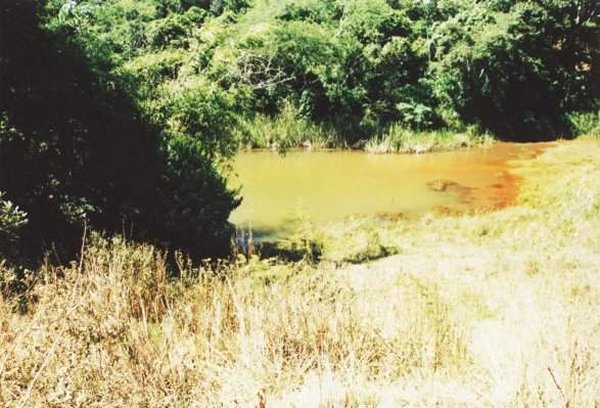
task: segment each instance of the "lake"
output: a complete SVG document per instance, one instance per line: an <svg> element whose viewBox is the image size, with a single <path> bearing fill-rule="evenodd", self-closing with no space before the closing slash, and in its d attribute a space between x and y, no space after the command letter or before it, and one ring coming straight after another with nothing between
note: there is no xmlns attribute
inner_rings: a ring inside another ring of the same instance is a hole
<svg viewBox="0 0 600 408"><path fill-rule="evenodd" d="M280 236L290 231L300 222L308 220L318 224L351 216L417 216L430 212L452 213L473 210L491 210L510 205L518 193L519 178L511 172L511 161L534 157L545 149L549 144L496 143L489 147L448 152L430 153L419 155L397 154L375 154L358 151L291 151L284 155L272 151L240 152L235 159L229 185L240 188L244 202L231 214L230 221L240 228L253 230L257 238Z"/></svg>

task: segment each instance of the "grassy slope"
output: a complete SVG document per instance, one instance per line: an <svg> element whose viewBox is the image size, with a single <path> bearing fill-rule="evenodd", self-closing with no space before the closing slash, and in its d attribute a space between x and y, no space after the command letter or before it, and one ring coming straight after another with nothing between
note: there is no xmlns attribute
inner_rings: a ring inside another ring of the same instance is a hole
<svg viewBox="0 0 600 408"><path fill-rule="evenodd" d="M45 267L28 295L34 301L26 315L14 313L11 299L0 299L0 405L21 406L276 406L530 406L592 406L600 404L600 249L600 145L596 142L571 142L548 151L539 158L519 166L525 180L519 206L492 213L470 216L390 221L367 233L363 223L352 232L322 232L326 240L324 259L336 260L315 266L254 259L223 267L218 278L209 270L194 278L183 262L184 278L173 283L166 280L163 259L150 247L133 247L116 240L90 243L83 261L68 268ZM339 265L339 261L385 246L399 254L366 264Z"/></svg>

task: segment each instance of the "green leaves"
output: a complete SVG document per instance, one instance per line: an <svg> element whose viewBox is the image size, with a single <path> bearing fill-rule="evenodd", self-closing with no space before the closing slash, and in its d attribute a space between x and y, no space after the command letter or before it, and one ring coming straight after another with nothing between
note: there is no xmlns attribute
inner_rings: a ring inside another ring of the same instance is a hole
<svg viewBox="0 0 600 408"><path fill-rule="evenodd" d="M69 257L79 248L83 225L187 251L195 257L225 253L229 247L229 214L237 204L236 192L228 189L221 171L223 158L232 156L235 146L231 130L235 123L231 96L217 84L194 74L194 60L187 51L189 33L179 33L180 23L192 32L198 30L188 13L179 17L157 17L154 1L111 0L103 2L83 1L66 8L90 6L86 23L74 29L72 10L63 10L59 1L47 3L45 24L41 28L33 3L23 2L0 7L0 35L10 39L7 46L0 47L0 67L3 77L0 86L0 185L12 202L2 201L2 234L22 233L18 245L33 260L54 243ZM149 24L160 19L166 24L153 31ZM21 221L24 216L13 205L13 201L27 213L28 224ZM145 33L155 34L161 41L149 42Z"/></svg>
<svg viewBox="0 0 600 408"><path fill-rule="evenodd" d="M579 35L573 31L565 35L569 22L568 14L563 14L562 7L553 4L519 3L498 7L501 11L494 11L495 4L484 2L459 12L454 16L436 26L432 34L434 54L430 69L433 88L444 112L452 112L464 122L479 124L501 137L533 140L548 139L569 133L564 115L566 107L576 104L581 107L592 101L594 96L589 94L592 78L591 73L580 75L572 71L580 57L580 52L571 37ZM553 18L556 13L562 14L561 23Z"/></svg>
<svg viewBox="0 0 600 408"><path fill-rule="evenodd" d="M225 91L201 78L193 77L185 81L179 82L174 82L168 92L169 101L166 107L167 116L166 131L171 135L183 135L192 139L197 146L196 150L203 157L210 160L216 160L220 157L231 157L236 148L232 143L232 134L236 121L233 110L233 102Z"/></svg>
<svg viewBox="0 0 600 408"><path fill-rule="evenodd" d="M0 191L0 243L12 242L16 241L20 229L28 222L27 217L27 213L23 211L13 203L5 198L5 192Z"/></svg>
<svg viewBox="0 0 600 408"><path fill-rule="evenodd" d="M477 124L507 138L552 136L565 130L559 112L588 108L600 90L593 80L598 60L596 6L591 0L544 0L539 2L442 0L425 2L336 0L293 0L277 5L261 1L251 4L244 0L193 1L185 0L109 0L104 2L49 0L46 24L57 29L69 29L108 83L116 77L133 87L138 105L159 124L175 123L209 142L205 150L223 151L223 142L214 143L214 136L200 136L198 132L206 132L212 109L205 106L195 114L186 100L200 102L191 95L173 98L173 89L183 89L180 84L207 81L219 87L223 98L208 96L215 110L228 109L249 120L256 114L273 115L280 111L283 101L291 101L306 117L316 121L353 123L368 133L373 126L398 122L416 129ZM222 141L231 133L216 125ZM179 107L188 113L176 113Z"/></svg>

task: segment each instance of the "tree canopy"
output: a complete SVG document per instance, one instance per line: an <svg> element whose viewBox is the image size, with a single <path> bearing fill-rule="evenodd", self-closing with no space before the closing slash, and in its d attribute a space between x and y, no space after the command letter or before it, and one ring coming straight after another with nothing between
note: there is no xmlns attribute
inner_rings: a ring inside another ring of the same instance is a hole
<svg viewBox="0 0 600 408"><path fill-rule="evenodd" d="M348 139L367 137L375 127L396 122L413 129L456 128L475 124L503 139L520 140L548 139L569 134L565 115L572 110L595 110L599 94L599 9L594 0L541 0L525 2L513 0L433 0L429 1L395 0L264 0L244 1L138 0L77 1L49 0L44 10L45 28L62 33L83 50L100 76L124 83L143 113L170 132L200 133L208 152L226 153L233 145L229 143L230 125L235 127L236 120L260 114L276 115L288 100L306 119L333 124Z"/></svg>

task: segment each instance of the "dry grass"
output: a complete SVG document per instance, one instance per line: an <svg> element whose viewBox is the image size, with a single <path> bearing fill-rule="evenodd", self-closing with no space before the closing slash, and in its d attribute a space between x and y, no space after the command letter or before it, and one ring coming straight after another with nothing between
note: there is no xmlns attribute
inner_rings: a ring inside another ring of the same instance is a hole
<svg viewBox="0 0 600 408"><path fill-rule="evenodd" d="M192 269L180 259L181 279L168 280L163 256L150 246L135 246L115 239L90 239L83 260L68 267L42 267L26 295L30 306L26 313L18 313L13 297L0 298L0 405L20 407L55 406L132 406L349 407L370 406L591 407L600 405L600 193L600 146L596 143L567 143L520 167L526 181L519 206L492 213L458 217L427 217L418 221L388 220L375 231L362 232L346 250L331 230L324 244L324 258L336 261L313 264L242 258L217 268ZM377 247L393 248L399 254L366 264L347 265L342 262ZM351 226L345 225L341 236L351 236ZM355 223L356 231L365 231L366 223Z"/></svg>

